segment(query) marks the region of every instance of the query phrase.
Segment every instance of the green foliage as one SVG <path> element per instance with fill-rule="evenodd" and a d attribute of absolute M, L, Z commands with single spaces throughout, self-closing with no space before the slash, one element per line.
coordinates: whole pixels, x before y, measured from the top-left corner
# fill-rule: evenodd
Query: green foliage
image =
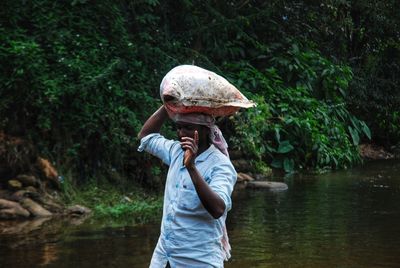
<path fill-rule="evenodd" d="M 162 198 L 149 195 L 145 195 L 138 186 L 128 185 L 126 182 L 119 185 L 114 185 L 103 179 L 99 180 L 92 180 L 78 189 L 68 177 L 62 184 L 65 201 L 69 204 L 74 204 L 78 203 L 88 207 L 92 210 L 95 218 L 99 218 L 110 221 L 114 223 L 142 223 L 154 219 L 160 215 L 162 208 Z"/>
<path fill-rule="evenodd" d="M 352 68 L 354 73 L 346 99 L 347 107 L 351 113 L 364 120 L 374 133 L 374 142 L 388 146 L 399 143 L 400 137 L 399 126 L 399 99 L 398 80 L 399 60 L 398 53 L 400 41 L 398 31 L 400 24 L 400 13 L 396 10 L 400 9 L 400 2 L 395 0 L 383 1 L 362 0 L 358 1 L 343 0 L 326 0 L 310 2 L 284 2 L 285 23 L 281 32 L 285 38 L 295 38 L 313 48 L 317 48 L 325 54 L 345 62 Z"/>
<path fill-rule="evenodd" d="M 30 2 L 23 5 L 9 3 L 7 7 L 15 10 L 5 15 L 10 20 L 2 24 L 0 35 L 3 40 L 0 51 L 1 62 L 9 62 L 2 65 L 0 113 L 2 120 L 2 127 L 9 132 L 28 135 L 40 147 L 44 154 L 51 156 L 59 162 L 74 168 L 78 167 L 83 177 L 98 171 L 103 171 L 112 168 L 123 170 L 127 156 L 137 142 L 135 138 L 145 116 L 143 111 L 152 110 L 158 105 L 151 89 L 160 78 L 150 74 L 144 69 L 137 46 L 130 41 L 122 11 L 116 4 L 103 1 L 88 8 L 86 1 L 74 1 L 70 6 L 68 3 L 47 1 L 40 4 Z M 24 24 L 25 19 L 29 21 L 29 25 Z"/>
<path fill-rule="evenodd" d="M 272 51 L 271 63 L 279 72 L 280 76 L 284 78 L 286 84 L 295 87 L 300 85 L 305 87 L 317 99 L 332 103 L 343 102 L 343 98 L 347 95 L 347 89 L 352 78 L 352 73 L 350 67 L 337 65 L 334 64 L 326 58 L 325 58 L 316 51 L 310 50 L 304 51 L 293 39 L 292 44 L 289 48 L 287 48 L 277 45 L 275 47 Z"/>
<path fill-rule="evenodd" d="M 351 93 L 348 97 L 348 102 L 352 105 L 353 109 L 358 116 L 366 121 L 372 127 L 376 141 L 382 144 L 387 145 L 395 144 L 399 142 L 400 138 L 400 82 L 399 78 L 400 76 L 400 44 L 391 43 L 378 54 L 369 56 L 365 69 L 357 70 L 357 77 L 353 83 L 352 87 L 353 89 Z"/>
<path fill-rule="evenodd" d="M 237 84 L 242 87 L 247 89 L 252 97 L 259 105 L 254 109 L 238 114 L 234 120 L 236 135 L 231 141 L 242 150 L 247 152 L 260 159 L 267 161 L 272 167 L 291 172 L 298 168 L 344 168 L 360 162 L 357 146 L 362 135 L 370 136 L 370 132 L 366 124 L 349 113 L 345 106 L 344 98 L 351 76 L 348 67 L 335 65 L 315 52 L 298 53 L 305 57 L 299 57 L 291 53 L 293 45 L 289 52 L 285 52 L 283 58 L 279 53 L 270 58 L 272 64 L 277 63 L 276 68 L 283 70 L 289 68 L 281 73 L 287 74 L 286 82 L 274 67 L 261 72 L 248 64 L 234 64 L 227 66 Z"/>
<path fill-rule="evenodd" d="M 102 218 L 111 218 L 115 221 L 125 220 L 129 222 L 142 223 L 150 221 L 148 220 L 153 220 L 160 216 L 160 213 L 162 209 L 161 202 L 156 202 L 146 200 L 148 201 L 136 201 L 129 203 L 122 203 L 111 205 L 98 205 L 94 207 L 94 211 L 97 217 Z"/>
<path fill-rule="evenodd" d="M 63 0 L 59 1 L 4 1 L 0 14 L 0 71 L 0 128 L 12 134 L 22 135 L 36 143 L 43 155 L 56 161 L 58 165 L 72 169 L 79 180 L 115 170 L 138 181 L 162 174 L 151 158 L 134 152 L 138 144 L 136 135 L 145 119 L 159 106 L 159 84 L 166 72 L 176 65 L 193 63 L 228 77 L 246 96 L 257 101 L 259 107 L 236 115 L 233 132 L 228 134 L 236 146 L 252 154 L 259 163 L 263 161 L 290 172 L 298 168 L 347 167 L 360 161 L 356 146 L 374 134 L 373 140 L 396 144 L 400 140 L 398 93 L 399 48 L 398 27 L 400 21 L 398 1 L 377 2 L 370 0 L 355 1 L 341 0 L 305 1 L 196 1 L 192 0 L 172 1 L 110 1 Z M 165 129 L 168 135 L 172 133 L 168 125 Z M 248 129 L 239 128 L 245 124 L 249 125 Z"/>
<path fill-rule="evenodd" d="M 231 140 L 235 146 L 236 146 L 241 150 L 250 152 L 260 160 L 267 151 L 266 145 L 267 146 L 266 142 L 263 138 L 266 126 L 268 118 L 270 117 L 270 113 L 267 104 L 262 96 L 254 96 L 253 100 L 257 103 L 257 107 L 237 114 L 233 121 L 235 125 L 235 135 L 231 136 Z"/>

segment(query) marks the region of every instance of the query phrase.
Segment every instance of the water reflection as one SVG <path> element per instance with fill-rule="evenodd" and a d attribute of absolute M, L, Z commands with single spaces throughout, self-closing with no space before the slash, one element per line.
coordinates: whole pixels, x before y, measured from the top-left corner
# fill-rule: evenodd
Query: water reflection
<path fill-rule="evenodd" d="M 233 250 L 231 262 L 226 263 L 225 267 L 312 267 L 398 267 L 400 263 L 400 180 L 399 172 L 400 162 L 371 162 L 362 168 L 319 175 L 300 175 L 285 179 L 290 188 L 283 192 L 274 192 L 237 188 L 233 194 L 234 206 L 227 223 Z M 104 227 L 102 223 L 88 220 L 79 226 L 64 222 L 57 222 L 46 221 L 33 223 L 29 227 L 0 225 L 0 267 L 147 267 L 159 233 L 159 221 L 141 226 L 133 226 L 128 223 L 124 226 Z"/>
<path fill-rule="evenodd" d="M 50 218 L 48 217 L 42 217 L 44 218 L 39 218 L 28 221 L 0 221 L 0 234 L 3 235 L 13 235 L 26 234 L 38 229 L 46 222 L 50 220 Z"/>
<path fill-rule="evenodd" d="M 0 221 L 0 267 L 33 267 L 48 266 L 58 260 L 60 249 L 60 241 L 63 241 L 68 233 L 81 224 L 85 223 L 86 217 L 72 218 L 61 218 L 44 217 L 26 221 Z"/>
<path fill-rule="evenodd" d="M 39 265 L 42 266 L 46 266 L 58 260 L 59 252 L 60 250 L 57 244 L 53 243 L 54 244 L 46 243 L 48 244 L 44 244 L 42 251 L 42 256 L 41 261 Z"/>
<path fill-rule="evenodd" d="M 225 267 L 389 267 L 398 267 L 400 260 L 400 243 L 398 239 L 400 235 L 400 179 L 398 173 L 399 163 L 395 162 L 389 164 L 385 163 L 373 163 L 360 169 L 332 173 L 316 176 L 306 175 L 298 176 L 288 179 L 289 191 L 283 193 L 269 194 L 253 191 L 237 192 L 236 201 L 240 206 L 236 205 L 229 223 L 231 236 L 234 245 L 233 260 Z"/>

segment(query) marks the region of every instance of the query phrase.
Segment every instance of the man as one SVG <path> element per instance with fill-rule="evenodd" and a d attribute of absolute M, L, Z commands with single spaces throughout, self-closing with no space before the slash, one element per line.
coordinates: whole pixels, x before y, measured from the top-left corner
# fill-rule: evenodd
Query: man
<path fill-rule="evenodd" d="M 169 117 L 165 107 L 161 106 L 145 123 L 138 135 L 141 141 L 138 151 L 146 151 L 160 158 L 169 168 L 165 187 L 161 233 L 151 261 L 150 267 L 154 268 L 167 267 L 177 268 L 184 267 L 223 267 L 223 261 L 230 257 L 230 249 L 225 224 L 227 213 L 231 208 L 231 195 L 236 179 L 236 172 L 228 157 L 226 142 L 211 116 L 202 114 L 177 114 L 172 117 L 176 124 L 179 141 L 168 140 L 159 134 L 162 124 Z"/>

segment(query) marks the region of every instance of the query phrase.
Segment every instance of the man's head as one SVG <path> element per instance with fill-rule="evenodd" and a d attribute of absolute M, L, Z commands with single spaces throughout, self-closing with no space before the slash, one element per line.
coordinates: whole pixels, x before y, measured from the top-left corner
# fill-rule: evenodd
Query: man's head
<path fill-rule="evenodd" d="M 211 143 L 218 148 L 222 153 L 229 157 L 227 149 L 227 144 L 219 128 L 215 124 L 215 120 L 213 116 L 205 114 L 199 113 L 189 113 L 187 114 L 175 114 L 170 118 L 177 124 L 178 136 L 180 140 L 183 136 L 194 137 L 194 132 L 197 130 L 199 137 L 199 142 L 198 144 L 200 149 L 208 148 Z"/>
<path fill-rule="evenodd" d="M 199 147 L 207 146 L 207 148 L 210 144 L 209 135 L 210 137 L 210 130 L 207 126 L 196 124 L 186 122 L 178 121 L 174 124 L 176 125 L 177 135 L 180 141 L 182 137 L 189 137 L 194 138 L 194 133 L 197 129 L 199 140 Z"/>

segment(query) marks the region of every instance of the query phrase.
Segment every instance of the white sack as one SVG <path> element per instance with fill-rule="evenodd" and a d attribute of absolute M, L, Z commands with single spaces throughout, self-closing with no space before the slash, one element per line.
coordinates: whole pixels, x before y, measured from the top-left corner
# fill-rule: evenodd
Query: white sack
<path fill-rule="evenodd" d="M 170 113 L 183 113 L 200 112 L 210 114 L 216 116 L 224 116 L 232 114 L 242 108 L 249 108 L 255 106 L 253 102 L 248 100 L 239 90 L 224 78 L 211 71 L 192 65 L 180 65 L 169 71 L 163 79 L 160 86 L 160 94 L 165 106 Z"/>

